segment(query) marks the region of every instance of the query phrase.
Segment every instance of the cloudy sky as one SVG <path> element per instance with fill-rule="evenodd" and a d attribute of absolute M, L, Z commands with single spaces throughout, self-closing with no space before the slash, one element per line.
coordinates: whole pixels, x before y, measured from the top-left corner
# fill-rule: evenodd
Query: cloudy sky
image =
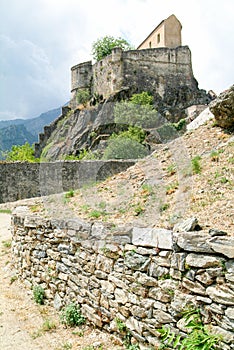
<path fill-rule="evenodd" d="M 91 51 L 92 43 L 97 39 L 106 35 L 126 38 L 133 46 L 137 47 L 159 22 L 174 13 L 181 22 L 183 27 L 182 32 L 183 45 L 188 45 L 192 52 L 192 61 L 194 74 L 199 83 L 199 87 L 208 90 L 213 89 L 217 94 L 226 89 L 233 84 L 234 72 L 234 26 L 233 22 L 234 6 L 233 0 L 96 0 L 0 0 L 0 119 L 32 118 L 47 110 L 61 106 L 70 99 L 70 67 L 81 62 L 91 59 Z"/>

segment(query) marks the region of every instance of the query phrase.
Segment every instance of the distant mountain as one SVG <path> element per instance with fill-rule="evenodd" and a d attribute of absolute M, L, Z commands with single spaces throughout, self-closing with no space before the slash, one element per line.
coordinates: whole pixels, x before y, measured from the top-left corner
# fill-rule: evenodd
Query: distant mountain
<path fill-rule="evenodd" d="M 1 158 L 1 151 L 6 152 L 4 151 L 10 150 L 13 145 L 22 145 L 26 142 L 32 144 L 38 141 L 38 134 L 43 131 L 44 126 L 49 124 L 61 114 L 61 108 L 57 108 L 44 113 L 39 116 L 31 119 L 24 119 L 4 120 L 0 120 L 0 160 Z"/>
<path fill-rule="evenodd" d="M 7 127 L 0 129 L 0 150 L 2 151 L 6 151 L 11 149 L 12 145 L 22 145 L 26 143 L 24 142 L 30 142 L 28 143 L 33 144 L 37 140 L 36 136 L 29 132 L 23 124 L 18 124 L 20 125 L 11 125 Z"/>

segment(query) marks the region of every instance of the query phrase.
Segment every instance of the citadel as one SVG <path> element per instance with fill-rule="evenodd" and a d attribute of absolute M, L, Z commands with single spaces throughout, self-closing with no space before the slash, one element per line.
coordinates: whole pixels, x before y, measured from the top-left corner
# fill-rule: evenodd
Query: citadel
<path fill-rule="evenodd" d="M 75 109 L 77 92 L 83 89 L 89 89 L 91 96 L 97 96 L 102 99 L 106 99 L 111 96 L 121 91 L 125 92 L 126 96 L 130 96 L 135 93 L 140 93 L 145 90 L 154 96 L 155 106 L 160 112 L 171 119 L 179 119 L 184 117 L 183 110 L 192 105 L 206 104 L 210 102 L 211 98 L 205 91 L 198 88 L 198 84 L 193 75 L 190 47 L 181 45 L 181 31 L 182 27 L 175 15 L 172 15 L 159 24 L 138 47 L 137 50 L 124 51 L 120 48 L 114 48 L 111 54 L 100 61 L 94 64 L 90 61 L 77 64 L 71 68 L 71 90 L 72 96 L 70 106 Z"/>

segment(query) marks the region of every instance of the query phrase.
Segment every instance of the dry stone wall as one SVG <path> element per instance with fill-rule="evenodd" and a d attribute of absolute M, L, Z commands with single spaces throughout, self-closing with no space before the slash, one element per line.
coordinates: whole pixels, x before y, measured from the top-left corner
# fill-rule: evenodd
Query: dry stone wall
<path fill-rule="evenodd" d="M 204 324 L 208 324 L 211 332 L 223 335 L 221 349 L 234 349 L 234 238 L 229 236 L 219 236 L 225 233 L 214 230 L 207 234 L 201 231 L 187 232 L 174 232 L 166 229 L 131 227 L 117 227 L 99 222 L 84 222 L 77 219 L 63 220 L 42 218 L 37 216 L 31 216 L 22 208 L 18 208 L 12 216 L 13 238 L 12 250 L 14 263 L 19 275 L 29 287 L 39 284 L 45 289 L 48 301 L 58 309 L 72 301 L 79 303 L 83 313 L 89 322 L 110 332 L 118 332 L 116 318 L 124 322 L 134 338 L 139 342 L 158 347 L 160 343 L 156 329 L 166 325 L 176 332 L 185 333 L 181 312 L 191 305 L 200 308 Z"/>

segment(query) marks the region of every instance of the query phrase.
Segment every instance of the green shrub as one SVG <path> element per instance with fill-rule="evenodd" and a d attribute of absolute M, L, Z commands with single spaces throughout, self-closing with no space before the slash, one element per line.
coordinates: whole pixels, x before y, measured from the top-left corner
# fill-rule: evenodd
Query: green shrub
<path fill-rule="evenodd" d="M 119 135 L 120 136 L 111 137 L 108 141 L 108 145 L 104 152 L 103 157 L 103 159 L 136 159 L 143 158 L 148 155 L 148 151 L 145 146 L 144 146 L 140 143 L 130 138 Z"/>
<path fill-rule="evenodd" d="M 141 128 L 136 126 L 129 126 L 127 131 L 124 131 L 118 134 L 118 136 L 129 138 L 136 141 L 140 143 L 143 143 L 145 141 L 146 135 L 145 131 Z"/>
<path fill-rule="evenodd" d="M 44 304 L 45 295 L 45 291 L 43 287 L 39 285 L 35 285 L 33 288 L 33 293 L 34 301 L 39 304 L 42 305 Z"/>
<path fill-rule="evenodd" d="M 200 163 L 201 157 L 197 155 L 198 156 L 196 156 L 191 160 L 192 170 L 194 174 L 200 174 L 201 172 L 201 165 Z"/>
<path fill-rule="evenodd" d="M 86 105 L 89 100 L 90 100 L 91 96 L 89 90 L 90 89 L 79 89 L 77 92 L 76 97 L 77 103 L 80 104 Z"/>
<path fill-rule="evenodd" d="M 153 96 L 147 92 L 143 92 L 138 94 L 133 94 L 131 98 L 130 97 L 130 102 L 137 105 L 152 105 L 153 103 Z"/>
<path fill-rule="evenodd" d="M 65 199 L 66 198 L 69 198 L 74 197 L 74 190 L 70 190 L 64 194 Z"/>
<path fill-rule="evenodd" d="M 37 162 L 40 160 L 34 157 L 34 149 L 27 141 L 24 145 L 18 146 L 16 145 L 12 146 L 11 151 L 7 152 L 6 157 L 6 161 L 22 161 L 33 162 Z"/>
<path fill-rule="evenodd" d="M 160 118 L 158 112 L 150 105 L 140 105 L 127 101 L 122 101 L 115 104 L 114 109 L 114 113 L 115 123 L 119 124 L 123 124 L 136 126 L 146 128 L 150 128 L 157 127 L 160 123 Z"/>
<path fill-rule="evenodd" d="M 178 131 L 185 129 L 186 124 L 186 120 L 185 119 L 181 119 L 176 123 L 172 123 L 172 126 Z"/>
<path fill-rule="evenodd" d="M 73 303 L 71 303 L 62 309 L 60 317 L 62 323 L 66 325 L 67 326 L 71 326 L 69 327 L 81 325 L 85 323 L 85 319 L 83 315 L 81 313 L 80 308 L 77 304 Z"/>

